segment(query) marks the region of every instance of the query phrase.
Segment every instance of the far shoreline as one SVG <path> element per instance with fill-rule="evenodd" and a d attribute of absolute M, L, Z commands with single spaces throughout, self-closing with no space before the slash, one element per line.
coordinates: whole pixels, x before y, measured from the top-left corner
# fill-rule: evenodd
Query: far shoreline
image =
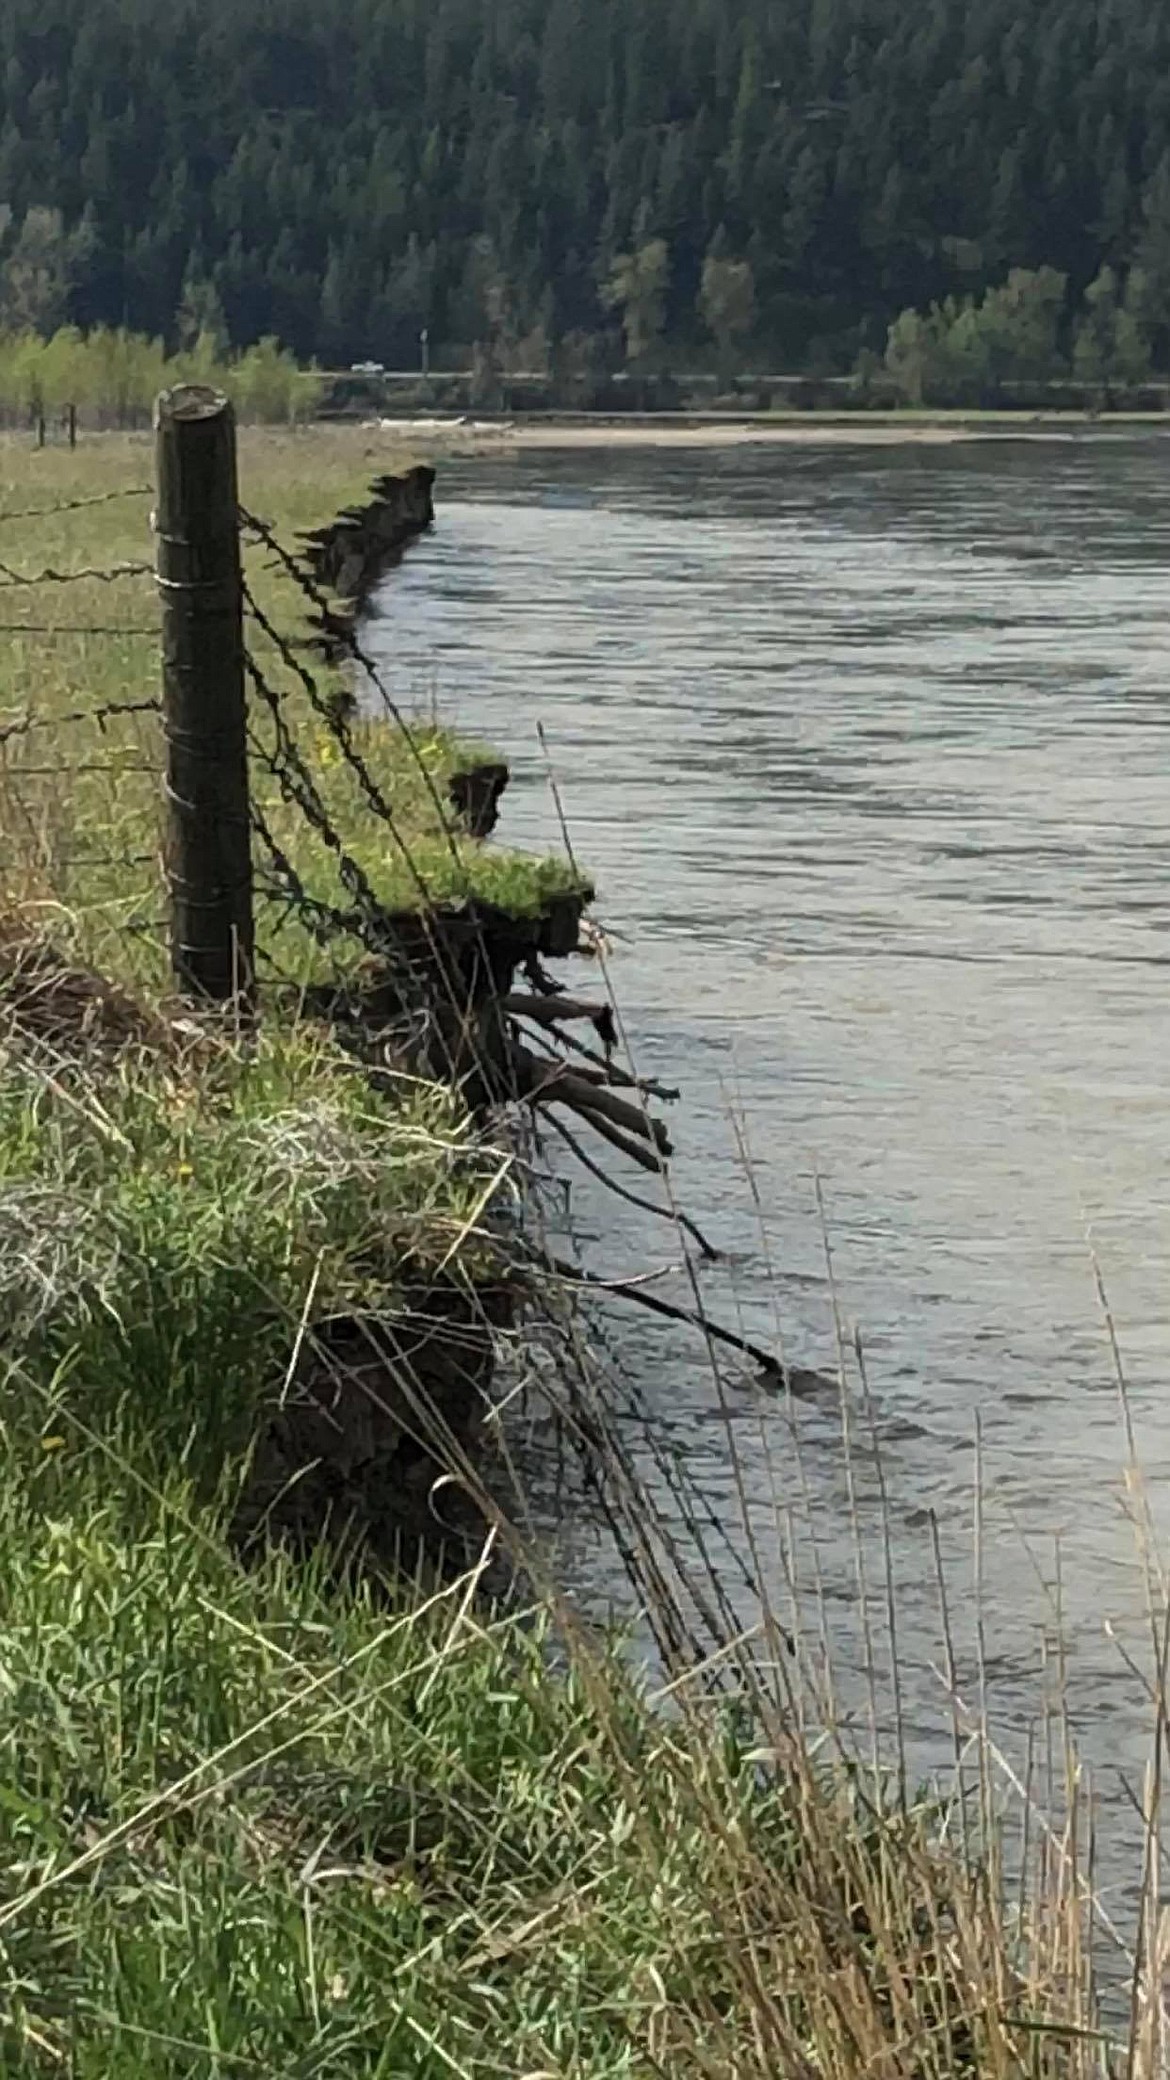
<path fill-rule="evenodd" d="M 1170 433 L 1170 414 L 999 413 L 988 413 L 814 414 L 723 417 L 702 415 L 556 416 L 510 419 L 476 419 L 470 416 L 387 419 L 364 423 L 362 431 L 382 433 L 409 442 L 421 440 L 465 453 L 615 449 L 725 449 L 748 446 L 945 446 L 968 442 L 1085 439 L 1108 432 Z"/>

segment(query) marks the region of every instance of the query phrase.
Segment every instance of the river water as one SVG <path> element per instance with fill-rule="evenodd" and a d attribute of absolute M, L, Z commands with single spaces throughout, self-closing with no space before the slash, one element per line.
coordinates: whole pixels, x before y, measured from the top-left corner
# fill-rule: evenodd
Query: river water
<path fill-rule="evenodd" d="M 939 1762 L 950 1738 L 930 1514 L 940 1523 L 962 1689 L 974 1688 L 980 1619 L 989 1707 L 1011 1753 L 1036 1717 L 1046 1639 L 1064 1633 L 1075 1727 L 1105 1802 L 1123 1811 L 1148 1753 L 1149 1710 L 1108 1629 L 1140 1643 L 1144 1592 L 1123 1478 L 1127 1446 L 1093 1261 L 1113 1311 L 1154 1516 L 1170 1481 L 1170 442 L 1097 436 L 919 446 L 536 453 L 450 464 L 439 473 L 439 526 L 388 584 L 375 630 L 398 690 L 507 753 L 514 775 L 499 836 L 517 846 L 561 846 L 537 725 L 543 723 L 577 854 L 595 873 L 616 989 L 641 1068 L 684 1088 L 674 1118 L 677 1195 L 733 1259 L 703 1277 L 710 1310 L 772 1343 L 778 1300 L 789 1358 L 835 1365 L 827 1238 L 846 1336 L 862 1331 L 888 1501 L 912 1762 Z M 855 1548 L 846 1520 L 850 1481 L 871 1549 L 880 1546 L 880 1483 L 853 1367 L 851 1466 L 836 1401 L 785 1408 L 744 1387 L 721 1410 L 705 1354 L 690 1334 L 637 1323 L 626 1344 L 655 1420 L 722 1522 L 750 1513 L 766 1566 L 821 1574 L 846 1660 L 862 1661 Z M 574 1187 L 588 1263 L 619 1276 L 677 1257 L 671 1233 L 586 1184 Z M 983 1526 L 977 1563 L 973 1535 L 977 1428 Z M 658 1289 L 686 1301 L 678 1275 Z"/>

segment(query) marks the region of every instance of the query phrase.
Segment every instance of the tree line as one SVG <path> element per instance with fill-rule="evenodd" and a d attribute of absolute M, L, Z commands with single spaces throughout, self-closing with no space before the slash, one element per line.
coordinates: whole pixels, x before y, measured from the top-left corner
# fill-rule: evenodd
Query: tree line
<path fill-rule="evenodd" d="M 1143 0 L 700 0 L 348 0 L 344 10 L 268 0 L 8 0 L 0 14 L 0 328 L 10 335 L 128 329 L 185 352 L 200 335 L 248 344 L 277 337 L 302 361 L 415 366 L 424 328 L 436 363 L 480 352 L 493 367 L 563 369 L 571 380 L 617 366 L 846 370 L 891 348 L 904 372 L 919 359 L 929 388 L 937 364 L 1003 360 L 1003 315 L 1025 276 L 1045 281 L 1025 296 L 1049 307 L 1063 282 L 1055 352 L 1131 360 L 1137 335 L 1155 368 L 1170 362 L 1170 10 Z"/>
<path fill-rule="evenodd" d="M 1079 308 L 1068 312 L 1068 278 L 1052 268 L 1012 270 L 1004 284 L 977 298 L 950 297 L 923 313 L 908 308 L 890 327 L 883 365 L 898 397 L 910 406 L 996 403 L 1070 379 L 1089 401 L 1105 401 L 1114 392 L 1132 393 L 1150 380 L 1161 340 L 1160 307 L 1144 269 L 1135 266 L 1123 277 L 1106 264 L 1086 289 Z M 872 384 L 878 372 L 876 357 L 861 356 L 857 373 Z"/>
<path fill-rule="evenodd" d="M 172 353 L 161 339 L 136 334 L 126 327 L 95 327 L 86 334 L 67 324 L 46 337 L 29 328 L 0 332 L 0 421 L 21 425 L 71 409 L 91 426 L 127 428 L 149 425 L 155 398 L 161 390 L 181 382 L 206 382 L 229 393 L 241 418 L 258 423 L 289 424 L 312 415 L 322 395 L 321 379 L 312 372 L 300 370 L 294 356 L 270 337 L 234 354 L 223 339 L 207 331 Z"/>

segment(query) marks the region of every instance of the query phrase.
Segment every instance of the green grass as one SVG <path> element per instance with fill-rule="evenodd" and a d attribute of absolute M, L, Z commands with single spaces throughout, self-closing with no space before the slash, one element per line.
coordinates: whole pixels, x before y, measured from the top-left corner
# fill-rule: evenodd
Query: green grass
<path fill-rule="evenodd" d="M 161 776 L 164 754 L 158 717 L 126 710 L 157 695 L 161 672 L 150 516 L 153 449 L 148 436 L 109 435 L 83 439 L 77 450 L 35 448 L 14 438 L 0 447 L 0 901 L 68 921 L 73 940 L 104 969 L 159 984 L 165 972 Z M 410 739 L 390 713 L 357 728 L 356 740 L 389 818 L 377 816 L 304 681 L 308 669 L 324 704 L 345 688 L 344 671 L 320 665 L 300 650 L 310 602 L 261 545 L 245 548 L 247 581 L 277 636 L 252 625 L 247 636 L 256 661 L 278 700 L 341 846 L 365 874 L 379 903 L 391 910 L 476 896 L 530 917 L 580 883 L 569 865 L 450 837 L 446 790 L 451 776 L 490 755 L 432 717 L 413 714 L 411 689 L 388 688 L 405 713 Z M 241 438 L 241 498 L 292 548 L 299 530 L 322 524 L 403 459 L 356 428 L 307 428 L 295 433 L 244 429 Z M 276 743 L 271 715 L 253 693 L 251 722 L 262 755 L 253 761 L 253 791 L 272 831 L 310 893 L 327 903 L 348 906 L 336 861 L 263 764 Z M 329 964 L 303 932 L 288 932 L 285 907 L 260 897 L 257 925 L 260 947 L 286 971 L 319 976 Z M 42 573 L 120 572 L 61 584 Z M 256 843 L 263 890 L 264 848 Z"/>
<path fill-rule="evenodd" d="M 528 1549 L 524 1610 L 490 1604 L 479 1576 L 387 1580 L 320 1550 L 240 1549 L 235 1534 L 258 1436 L 305 1350 L 339 1313 L 393 1328 L 420 1281 L 442 1278 L 472 1296 L 505 1273 L 512 1159 L 486 1146 L 452 1094 L 408 1082 L 380 1095 L 325 1033 L 268 1019 L 258 1038 L 174 1028 L 122 1001 L 87 1029 L 85 984 L 73 978 L 35 998 L 0 994 L 0 2071 L 77 2080 L 374 2080 L 1015 2080 L 1101 2074 L 1080 1897 L 1057 1861 L 1022 1915 L 1009 1908 L 993 1828 L 971 1844 L 957 1805 L 902 1799 L 855 1765 L 776 1631 L 722 1647 L 737 1697 L 715 1697 L 708 1668 L 681 1664 L 656 1696 L 616 1642 L 583 1629 Z M 128 870 L 120 852 L 156 833 L 154 739 L 61 728 L 71 707 L 140 692 L 150 639 L 11 638 L 2 704 L 44 715 L 55 770 L 38 779 L 23 738 L 8 749 L 8 798 L 37 811 L 19 827 L 4 892 L 10 913 L 118 973 L 149 973 L 156 869 Z M 529 916 L 566 887 L 566 869 L 440 837 L 430 800 L 462 753 L 452 737 L 420 720 L 416 749 L 373 723 L 359 733 L 417 872 L 444 897 L 473 891 Z M 341 459 L 370 474 L 369 454 L 309 437 L 244 448 L 252 503 L 290 527 L 343 500 Z M 124 486 L 147 468 L 144 445 L 119 440 L 65 457 L 5 449 L 0 511 Z M 143 501 L 119 501 L 37 523 L 19 542 L 23 568 L 142 555 Z M 391 906 L 405 884 L 329 735 L 300 707 L 297 733 L 339 827 Z M 147 579 L 37 591 L 37 614 L 139 618 L 151 599 Z M 108 869 L 68 867 L 69 823 L 109 850 Z M 285 628 L 294 608 L 276 572 L 254 572 Z M 638 1535 L 656 1536 L 651 1500 L 629 1499 Z M 663 1594 L 659 1572 L 644 1567 L 640 1594 L 653 1611 Z M 498 1514 L 491 1539 L 514 1555 L 524 1542 Z M 137 748 L 151 778 L 108 770 Z M 309 963 L 309 947 L 279 935 L 280 959 Z M 87 775 L 75 746 L 89 742 L 104 768 Z M 318 887 L 331 890 L 319 848 L 307 850 Z"/>
<path fill-rule="evenodd" d="M 119 1522 L 108 1461 L 74 1441 L 0 1497 L 1 1613 L 5 1682 L 0 1698 L 0 1848 L 10 1889 L 0 1913 L 4 2072 L 42 2074 L 67 2055 L 79 2080 L 195 2074 L 426 2076 L 649 2072 L 644 2047 L 693 2032 L 735 1998 L 733 1959 L 720 1956 L 719 1907 L 683 1761 L 616 1665 L 549 1680 L 543 1632 L 468 1613 L 463 1585 L 401 1611 L 328 1586 L 314 1569 L 274 1556 L 246 1577 L 230 1560 L 216 1527 L 177 1478 L 136 1504 L 133 1539 Z M 794 1838 L 783 1800 L 715 1740 L 706 1762 L 730 1837 L 749 1836 L 783 1868 Z M 637 1786 L 656 1784 L 650 1825 L 638 1811 Z"/>
<path fill-rule="evenodd" d="M 738 1698 L 714 1698 L 699 1666 L 655 1698 L 619 1646 L 580 1627 L 533 1560 L 525 1609 L 492 1607 L 470 1577 L 393 1582 L 273 1548 L 241 1557 L 231 1536 L 258 1426 L 283 1387 L 294 1350 L 339 1311 L 394 1323 L 407 1285 L 440 1268 L 472 1289 L 501 1269 L 511 1172 L 445 1093 L 412 1085 L 397 1101 L 376 1095 L 325 1034 L 275 1029 L 253 1042 L 173 1032 L 166 1047 L 71 1046 L 62 997 L 35 1044 L 0 1022 L 0 1454 L 0 2070 L 101 2080 L 257 2073 L 289 2080 L 513 2080 L 513 2076 L 866 2080 L 876 2072 L 948 2080 L 1100 2071 L 1073 2063 L 1067 2028 L 1087 2020 L 1078 1903 L 1055 1884 L 1034 1938 L 1008 1915 L 995 1871 L 969 1876 L 953 1811 L 889 1796 L 804 1715 L 802 1684 L 783 1656 L 725 1646 Z"/>
<path fill-rule="evenodd" d="M 145 1450 L 212 1471 L 251 1440 L 261 1402 L 282 1378 L 295 1325 L 311 1293 L 315 1319 L 348 1312 L 393 1317 L 404 1275 L 425 1278 L 477 1223 L 487 1181 L 507 1176 L 499 1155 L 481 1147 L 457 1101 L 437 1087 L 407 1082 L 392 1103 L 376 1098 L 354 1064 L 324 1035 L 303 1024 L 287 1032 L 272 1026 L 248 1049 L 216 1042 L 193 1063 L 161 1066 L 148 1055 L 129 1055 L 102 1081 L 81 1088 L 58 1071 L 57 1057 L 16 1051 L 0 1084 L 0 1303 L 7 1341 L 42 1383 L 59 1382 L 57 1413 L 80 1408 L 89 1420 L 117 1418 Z M 458 1253 L 465 1276 L 476 1255 L 471 1242 Z"/>

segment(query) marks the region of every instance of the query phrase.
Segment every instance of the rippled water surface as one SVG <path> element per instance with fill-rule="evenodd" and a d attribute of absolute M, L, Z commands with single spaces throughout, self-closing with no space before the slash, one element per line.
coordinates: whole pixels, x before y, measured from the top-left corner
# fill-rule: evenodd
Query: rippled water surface
<path fill-rule="evenodd" d="M 819 1179 L 842 1314 L 864 1333 L 892 1516 L 913 1738 L 931 1755 L 945 1725 L 930 1512 L 940 1517 L 963 1667 L 971 1670 L 973 1437 L 981 1425 L 986 1522 L 982 1565 L 992 1707 L 1017 1734 L 1034 1710 L 1041 1635 L 1055 1627 L 1057 1543 L 1078 1730 L 1119 1799 L 1118 1770 L 1141 1770 L 1146 1713 L 1105 1626 L 1139 1627 L 1140 1579 L 1123 1504 L 1124 1434 L 1092 1261 L 1095 1251 L 1115 1318 L 1155 1510 L 1170 1466 L 1170 443 L 1106 438 L 924 447 L 544 455 L 449 465 L 439 477 L 439 527 L 388 585 L 377 637 L 399 684 L 506 752 L 515 773 L 501 835 L 522 846 L 561 844 L 536 729 L 544 724 L 578 855 L 595 870 L 622 1006 L 643 1067 L 684 1086 L 676 1117 L 678 1194 L 736 1260 L 706 1277 L 712 1310 L 771 1340 L 776 1290 L 765 1277 L 761 1212 L 791 1357 L 834 1362 Z M 729 1426 L 765 1541 L 801 1488 L 788 1414 L 745 1392 L 728 1425 L 689 1337 L 632 1326 L 630 1347 L 655 1415 L 722 1515 L 738 1512 Z M 800 1449 L 828 1586 L 848 1627 L 858 1616 L 839 1409 L 802 1407 Z M 624 1272 L 672 1257 L 670 1232 L 588 1190 L 579 1199 L 594 1266 Z M 861 1448 L 855 1477 L 864 1514 L 877 1496 L 872 1456 Z"/>

